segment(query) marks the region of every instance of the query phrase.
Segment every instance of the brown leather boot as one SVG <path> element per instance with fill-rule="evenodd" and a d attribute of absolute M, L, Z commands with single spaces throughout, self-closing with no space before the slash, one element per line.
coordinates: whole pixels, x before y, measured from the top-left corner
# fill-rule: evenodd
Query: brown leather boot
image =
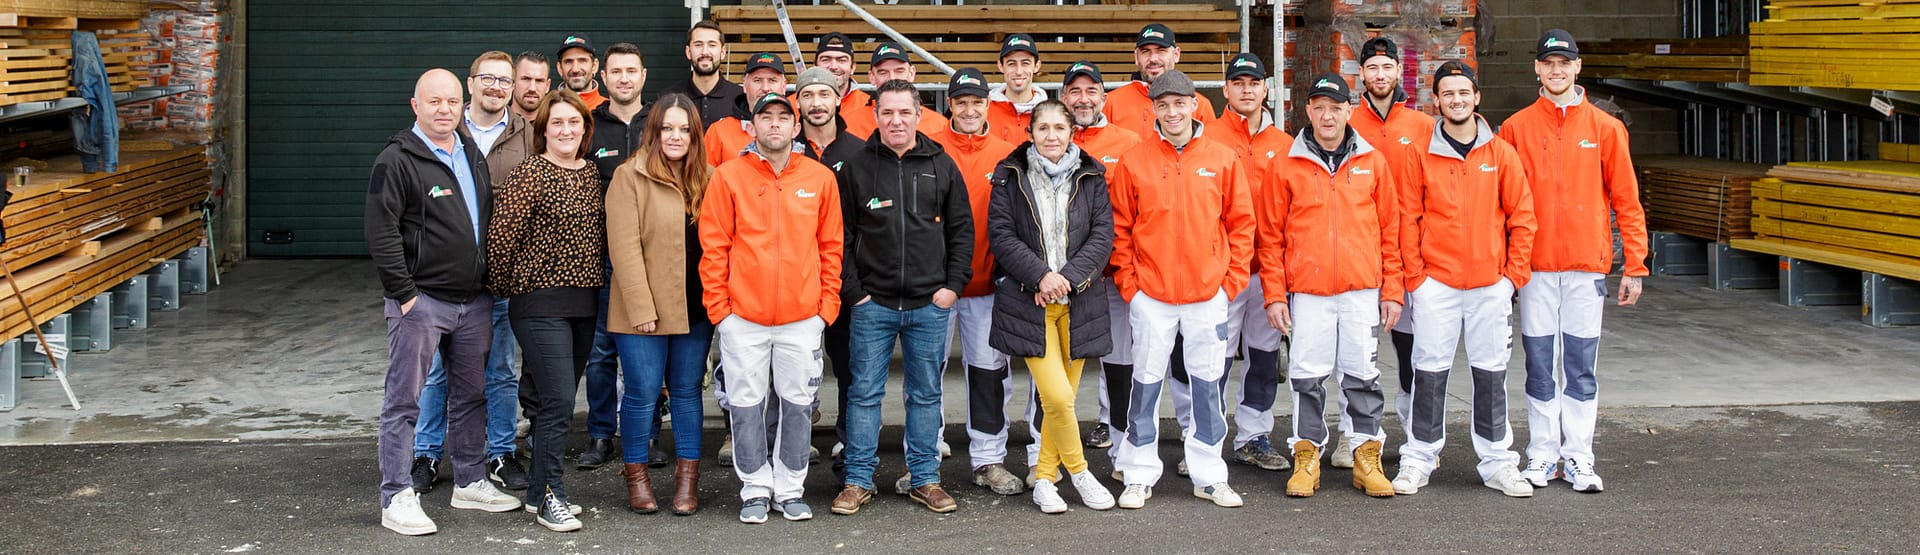
<path fill-rule="evenodd" d="M 676 491 L 672 501 L 672 510 L 677 515 L 691 515 L 697 512 L 699 505 L 697 494 L 697 488 L 699 476 L 699 459 L 678 459 L 675 473 Z"/>
<path fill-rule="evenodd" d="M 647 465 L 643 463 L 626 463 L 621 473 L 626 483 L 630 510 L 644 514 L 650 514 L 658 511 L 658 506 L 652 490 Z"/>

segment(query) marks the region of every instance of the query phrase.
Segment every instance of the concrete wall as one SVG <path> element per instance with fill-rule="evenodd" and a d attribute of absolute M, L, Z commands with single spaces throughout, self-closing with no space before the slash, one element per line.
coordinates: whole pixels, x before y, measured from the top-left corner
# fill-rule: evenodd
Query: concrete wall
<path fill-rule="evenodd" d="M 1631 38 L 1678 38 L 1681 32 L 1680 2 L 1676 0 L 1613 0 L 1606 2 L 1571 0 L 1486 0 L 1484 17 L 1491 15 L 1494 28 L 1492 45 L 1483 44 L 1479 60 L 1483 90 L 1482 111 L 1491 121 L 1498 122 L 1537 99 L 1538 84 L 1533 72 L 1533 53 L 1536 41 L 1545 29 L 1560 28 L 1571 31 L 1579 42 Z M 1639 154 L 1678 153 L 1678 111 L 1620 99 L 1616 102 L 1627 110 L 1631 123 L 1629 129 L 1634 153 Z M 1598 99 L 1612 98 L 1605 91 L 1592 90 L 1589 95 Z"/>

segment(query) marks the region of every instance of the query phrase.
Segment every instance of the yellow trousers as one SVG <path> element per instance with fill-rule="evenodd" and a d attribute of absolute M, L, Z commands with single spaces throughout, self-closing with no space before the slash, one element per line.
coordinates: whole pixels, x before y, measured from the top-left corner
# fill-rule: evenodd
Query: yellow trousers
<path fill-rule="evenodd" d="M 1086 471 L 1087 465 L 1081 446 L 1075 399 L 1084 362 L 1070 357 L 1069 313 L 1067 305 L 1047 305 L 1045 320 L 1045 356 L 1025 359 L 1039 395 L 1043 417 L 1036 475 L 1037 479 L 1057 482 L 1060 477 L 1057 469 L 1064 464 L 1070 474 Z"/>

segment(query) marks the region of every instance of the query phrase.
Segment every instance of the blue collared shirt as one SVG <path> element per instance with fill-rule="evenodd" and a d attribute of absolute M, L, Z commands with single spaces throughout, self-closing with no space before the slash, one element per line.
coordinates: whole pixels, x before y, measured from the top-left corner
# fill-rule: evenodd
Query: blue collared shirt
<path fill-rule="evenodd" d="M 461 199 L 466 205 L 476 244 L 480 244 L 479 207 L 477 189 L 465 151 L 458 134 L 454 134 L 454 144 L 451 151 L 441 148 L 424 133 L 417 123 L 411 129 L 414 134 L 422 140 L 441 163 L 446 164 L 455 176 L 460 191 Z"/>
<path fill-rule="evenodd" d="M 501 119 L 493 125 L 483 128 L 478 126 L 471 116 L 471 106 L 463 119 L 469 133 L 476 141 L 476 145 L 483 156 L 488 155 L 496 141 L 508 130 L 511 113 L 503 113 Z"/>

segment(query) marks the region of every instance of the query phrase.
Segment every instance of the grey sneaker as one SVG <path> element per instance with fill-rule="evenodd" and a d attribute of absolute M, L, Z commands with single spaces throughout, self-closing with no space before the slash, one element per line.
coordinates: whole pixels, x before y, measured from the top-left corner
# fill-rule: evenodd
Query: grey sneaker
<path fill-rule="evenodd" d="M 776 502 L 773 506 L 775 510 L 781 513 L 786 520 L 791 521 L 800 521 L 812 519 L 813 515 L 810 507 L 800 498 L 794 498 L 788 500 Z"/>
<path fill-rule="evenodd" d="M 911 488 L 911 474 L 903 474 L 894 483 L 896 494 L 905 496 L 910 494 Z"/>
<path fill-rule="evenodd" d="M 1270 442 L 1268 436 L 1262 435 L 1253 439 L 1233 452 L 1233 460 L 1238 463 L 1249 465 L 1265 470 L 1274 471 L 1283 471 L 1292 467 L 1286 456 L 1273 447 Z"/>
<path fill-rule="evenodd" d="M 1023 481 L 1013 475 L 1001 464 L 990 464 L 973 470 L 973 483 L 986 487 L 995 493 L 1002 495 L 1014 495 L 1024 492 Z"/>
<path fill-rule="evenodd" d="M 1338 441 L 1335 449 L 1331 451 L 1331 456 L 1330 465 L 1335 468 L 1349 469 L 1354 468 L 1354 463 L 1353 448 L 1347 435 L 1341 435 Z"/>
<path fill-rule="evenodd" d="M 1098 423 L 1088 435 L 1084 443 L 1086 447 L 1098 449 L 1105 449 L 1111 447 L 1112 443 L 1111 433 L 1109 425 L 1104 423 Z"/>
<path fill-rule="evenodd" d="M 768 519 L 771 502 L 771 498 L 765 497 L 757 497 L 746 501 L 739 513 L 739 520 L 744 523 L 755 524 L 765 523 Z"/>

